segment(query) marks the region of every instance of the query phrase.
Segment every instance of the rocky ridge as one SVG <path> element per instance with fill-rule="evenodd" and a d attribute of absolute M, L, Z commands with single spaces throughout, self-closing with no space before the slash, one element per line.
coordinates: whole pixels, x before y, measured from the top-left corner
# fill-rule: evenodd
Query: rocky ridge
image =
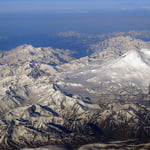
<path fill-rule="evenodd" d="M 20 46 L 10 51 L 4 52 L 1 55 L 0 64 L 15 65 L 19 64 L 23 64 L 23 63 L 32 61 L 42 63 L 46 63 L 52 65 L 56 65 L 61 64 L 65 62 L 68 62 L 74 58 L 70 56 L 75 52 L 73 52 L 69 50 L 55 49 L 50 48 L 52 47 L 46 47 L 44 48 L 40 47 L 36 48 L 31 45 L 22 45 L 24 46 Z"/>

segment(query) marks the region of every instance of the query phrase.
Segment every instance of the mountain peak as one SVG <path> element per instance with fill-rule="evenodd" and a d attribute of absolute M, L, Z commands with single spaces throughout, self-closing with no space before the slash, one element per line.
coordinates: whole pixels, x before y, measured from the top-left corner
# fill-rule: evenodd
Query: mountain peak
<path fill-rule="evenodd" d="M 146 68 L 145 69 L 150 67 L 150 61 L 149 54 L 150 50 L 146 49 L 141 49 L 143 50 L 138 51 L 140 50 L 131 50 L 126 53 L 121 57 L 120 56 L 119 61 L 118 65 L 121 67 L 128 66 L 132 67 L 131 66 L 137 69 L 142 69 Z"/>
<path fill-rule="evenodd" d="M 133 87 L 136 92 L 137 89 L 137 93 L 141 91 L 138 89 L 140 89 L 144 92 L 148 93 L 147 92 L 150 81 L 149 75 L 150 71 L 150 56 L 149 54 L 150 50 L 148 49 L 143 49 L 139 50 L 130 50 L 124 54 L 117 58 L 107 62 L 100 64 L 101 58 L 97 58 L 95 62 L 88 62 L 88 64 L 84 64 L 79 68 L 69 71 L 64 73 L 64 80 L 65 88 L 63 88 L 63 84 L 62 82 L 59 84 L 62 90 L 66 92 L 74 94 L 74 90 L 77 94 L 76 89 L 80 95 L 84 96 L 83 97 L 88 95 L 91 99 L 96 99 L 96 94 L 98 99 L 101 99 L 99 98 L 101 94 L 101 93 L 105 93 L 105 95 L 113 95 L 121 92 L 118 91 L 128 91 L 131 95 L 133 91 Z M 76 87 L 77 86 L 73 86 L 80 82 L 80 86 Z M 125 86 L 128 90 L 124 90 Z M 114 97 L 110 98 L 114 100 Z M 107 99 L 109 99 L 108 96 Z"/>

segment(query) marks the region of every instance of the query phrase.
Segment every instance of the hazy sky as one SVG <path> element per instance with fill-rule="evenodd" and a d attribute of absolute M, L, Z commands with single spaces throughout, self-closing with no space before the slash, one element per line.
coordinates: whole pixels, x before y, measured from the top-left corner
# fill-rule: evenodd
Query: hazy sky
<path fill-rule="evenodd" d="M 69 12 L 85 12 L 91 10 L 115 10 L 122 9 L 120 10 L 137 9 L 150 9 L 150 0 L 0 0 L 0 12 L 60 12 L 64 11 Z"/>

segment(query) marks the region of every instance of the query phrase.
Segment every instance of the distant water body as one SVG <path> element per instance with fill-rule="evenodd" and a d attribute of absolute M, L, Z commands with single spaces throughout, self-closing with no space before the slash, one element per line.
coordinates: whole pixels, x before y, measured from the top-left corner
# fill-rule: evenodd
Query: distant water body
<path fill-rule="evenodd" d="M 141 11 L 129 10 L 131 11 L 108 12 L 83 13 L 62 13 L 64 14 L 51 13 L 43 14 L 45 13 L 29 14 L 19 14 L 15 13 L 9 14 L 0 14 L 0 44 L 0 50 L 8 50 L 14 48 L 19 45 L 26 44 L 31 44 L 34 46 L 53 46 L 57 41 L 56 34 L 60 32 L 75 31 L 83 33 L 94 34 L 100 34 L 113 32 L 124 31 L 122 32 L 133 30 L 150 30 L 150 11 L 145 11 L 139 10 Z M 60 46 L 58 42 L 58 48 L 64 48 Z M 5 39 L 1 38 L 2 37 L 8 37 Z"/>

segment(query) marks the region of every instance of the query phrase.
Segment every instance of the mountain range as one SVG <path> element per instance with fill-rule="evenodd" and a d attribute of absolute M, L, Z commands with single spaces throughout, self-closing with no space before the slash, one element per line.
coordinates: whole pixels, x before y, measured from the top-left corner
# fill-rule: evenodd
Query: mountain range
<path fill-rule="evenodd" d="M 125 147 L 128 149 L 134 148 L 139 149 L 149 149 L 150 129 L 149 131 L 150 121 L 150 80 L 149 76 L 150 72 L 150 42 L 144 41 L 128 36 L 119 36 L 107 39 L 91 46 L 93 53 L 87 56 L 77 59 L 73 57 L 74 51 L 59 49 L 54 49 L 50 47 L 45 48 L 41 47 L 36 48 L 30 45 L 22 45 L 10 51 L 1 51 L 0 54 L 0 133 L 0 149 L 6 150 L 36 148 L 44 146 L 43 149 L 77 149 L 81 150 L 96 149 L 121 149 Z"/>

